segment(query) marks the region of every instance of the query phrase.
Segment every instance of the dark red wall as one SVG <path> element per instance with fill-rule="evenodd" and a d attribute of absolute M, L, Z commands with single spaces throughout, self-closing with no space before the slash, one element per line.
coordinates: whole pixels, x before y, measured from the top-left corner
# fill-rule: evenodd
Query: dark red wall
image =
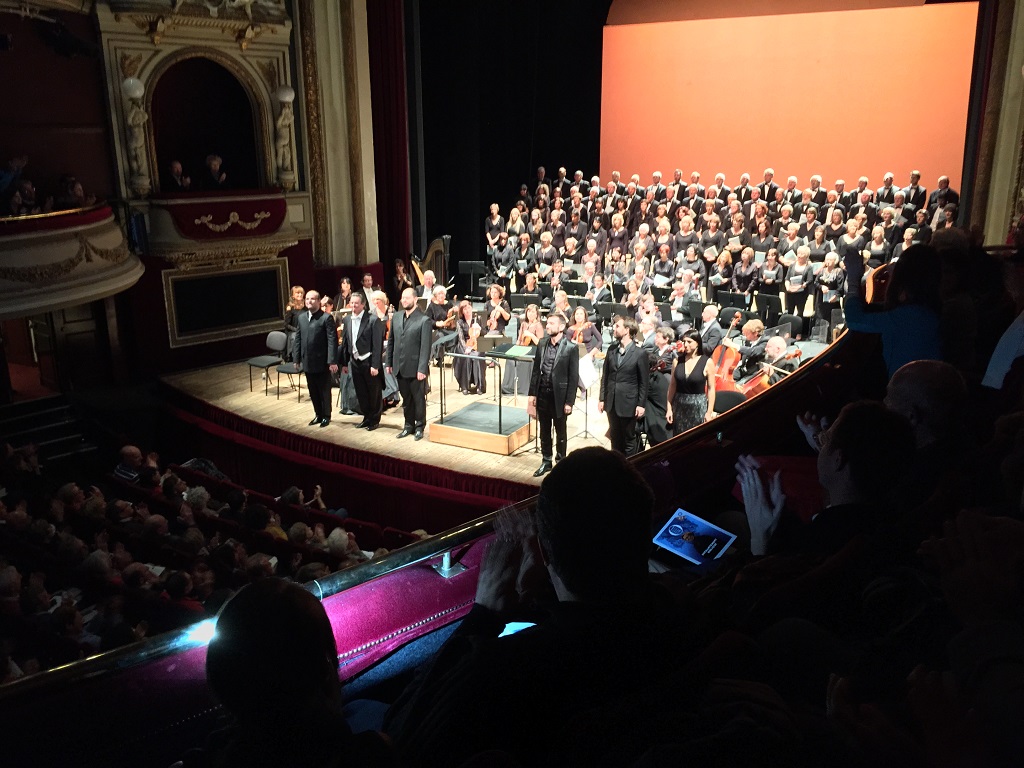
<path fill-rule="evenodd" d="M 107 100 L 99 49 L 99 36 L 91 17 L 77 14 L 54 14 L 67 27 L 60 46 L 91 49 L 93 54 L 62 55 L 44 42 L 38 29 L 50 35 L 56 31 L 52 24 L 30 22 L 8 14 L 0 14 L 0 34 L 12 36 L 13 50 L 0 51 L 0 78 L 4 91 L 3 117 L 0 121 L 0 163 L 6 164 L 11 157 L 27 154 L 30 160 L 23 176 L 32 180 L 41 193 L 53 193 L 60 175 L 72 173 L 82 182 L 86 192 L 107 199 L 115 189 L 107 119 Z M 83 44 L 71 43 L 72 38 Z"/>

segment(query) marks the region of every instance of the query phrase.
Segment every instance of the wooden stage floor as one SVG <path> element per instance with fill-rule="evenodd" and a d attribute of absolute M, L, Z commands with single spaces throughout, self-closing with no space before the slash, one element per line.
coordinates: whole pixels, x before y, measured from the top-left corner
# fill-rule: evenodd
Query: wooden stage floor
<path fill-rule="evenodd" d="M 166 384 L 202 401 L 245 418 L 284 430 L 292 430 L 313 438 L 423 464 L 528 484 L 540 485 L 533 473 L 542 461 L 539 451 L 535 453 L 533 440 L 509 457 L 475 450 L 429 442 L 430 425 L 440 416 L 440 369 L 431 366 L 432 393 L 428 395 L 426 437 L 418 442 L 411 437 L 399 440 L 395 436 L 403 427 L 402 407 L 385 410 L 379 430 L 369 432 L 353 427 L 361 420 L 361 416 L 343 416 L 336 409 L 328 428 L 306 426 L 313 414 L 303 380 L 302 401 L 298 403 L 296 393 L 282 378 L 281 399 L 275 399 L 275 374 L 271 372 L 270 396 L 264 396 L 258 372 L 254 371 L 253 392 L 249 391 L 248 366 L 243 361 L 161 377 Z M 591 445 L 609 446 L 606 416 L 597 413 L 596 383 L 587 402 L 578 397 L 575 411 L 567 419 L 568 451 Z M 493 402 L 494 371 L 488 371 L 488 392 L 483 395 L 461 395 L 449 368 L 443 368 L 446 381 L 446 410 L 449 415 L 475 401 Z M 591 437 L 572 437 L 584 431 L 584 407 L 588 408 L 588 429 Z M 503 395 L 503 407 L 513 407 L 513 396 Z M 525 408 L 526 396 L 518 396 L 518 407 Z M 333 401 L 337 404 L 336 388 Z"/>

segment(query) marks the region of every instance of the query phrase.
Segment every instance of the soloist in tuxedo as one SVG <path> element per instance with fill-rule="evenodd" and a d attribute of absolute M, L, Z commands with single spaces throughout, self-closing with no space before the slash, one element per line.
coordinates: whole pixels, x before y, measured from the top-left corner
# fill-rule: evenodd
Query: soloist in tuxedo
<path fill-rule="evenodd" d="M 315 417 L 308 425 L 319 424 L 321 428 L 329 425 L 332 410 L 331 383 L 331 374 L 337 371 L 337 339 L 336 326 L 333 316 L 320 309 L 320 294 L 316 291 L 308 291 L 305 297 L 306 312 L 298 313 L 298 330 L 293 338 L 292 347 L 293 360 L 297 368 L 305 373 L 311 401 L 315 412 Z"/>
<path fill-rule="evenodd" d="M 351 366 L 353 384 L 363 417 L 357 427 L 373 431 L 378 427 L 383 409 L 382 387 L 383 383 L 383 351 L 384 323 L 372 312 L 367 312 L 362 293 L 354 293 L 351 300 L 352 313 L 343 320 L 342 342 L 339 351 L 339 363 L 344 374 Z"/>
<path fill-rule="evenodd" d="M 600 400 L 598 406 L 599 412 L 607 413 L 612 449 L 629 456 L 637 452 L 636 428 L 637 420 L 643 418 L 649 385 L 649 361 L 646 353 L 632 341 L 638 330 L 635 321 L 621 316 L 614 319 L 613 334 L 616 342 L 607 350 L 602 376 Z"/>
<path fill-rule="evenodd" d="M 404 407 L 404 427 L 396 437 L 403 438 L 414 433 L 416 441 L 422 439 L 425 425 L 426 395 L 432 333 L 432 324 L 424 313 L 416 307 L 416 290 L 408 288 L 403 291 L 400 302 L 402 310 L 392 317 L 392 331 L 387 352 L 387 371 L 396 375 Z"/>
<path fill-rule="evenodd" d="M 567 447 L 566 420 L 574 405 L 579 377 L 579 349 L 565 334 L 566 320 L 560 313 L 553 313 L 547 317 L 546 334 L 536 348 L 529 389 L 528 412 L 537 417 L 542 449 L 542 463 L 533 476 L 539 477 L 552 469 L 552 425 L 556 435 L 554 460 L 559 461 L 565 457 Z"/>

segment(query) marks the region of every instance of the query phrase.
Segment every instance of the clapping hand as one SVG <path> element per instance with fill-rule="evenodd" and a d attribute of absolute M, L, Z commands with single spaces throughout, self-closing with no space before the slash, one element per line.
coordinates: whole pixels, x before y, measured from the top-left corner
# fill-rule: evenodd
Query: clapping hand
<path fill-rule="evenodd" d="M 751 455 L 741 455 L 736 464 L 738 479 L 742 492 L 745 510 L 751 533 L 751 553 L 756 556 L 764 555 L 767 550 L 767 545 L 779 522 L 786 498 L 781 489 L 781 474 L 777 471 L 768 482 L 767 488 L 760 475 L 760 465 Z"/>

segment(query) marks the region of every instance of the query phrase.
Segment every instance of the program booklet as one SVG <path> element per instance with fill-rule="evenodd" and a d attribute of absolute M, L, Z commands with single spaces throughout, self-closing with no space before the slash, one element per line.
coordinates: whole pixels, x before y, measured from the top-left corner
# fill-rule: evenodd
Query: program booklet
<path fill-rule="evenodd" d="M 693 564 L 703 566 L 721 557 L 736 539 L 735 535 L 681 508 L 676 511 L 665 525 L 653 539 L 654 544 L 678 555 Z"/>

